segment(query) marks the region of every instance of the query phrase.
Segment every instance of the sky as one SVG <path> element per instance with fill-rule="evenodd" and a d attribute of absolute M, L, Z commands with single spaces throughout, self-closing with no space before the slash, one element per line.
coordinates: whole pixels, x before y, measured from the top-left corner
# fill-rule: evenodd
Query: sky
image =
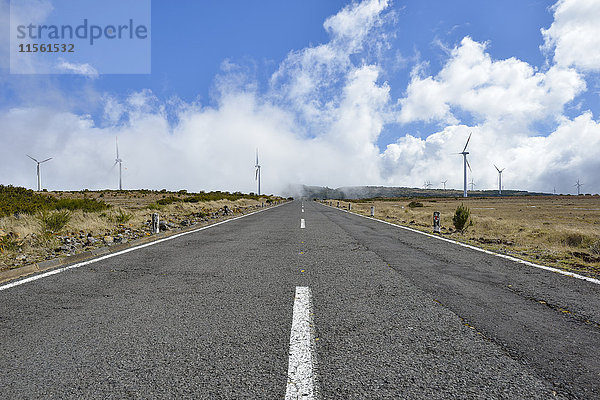
<path fill-rule="evenodd" d="M 18 22 L 40 24 L 75 17 L 57 0 L 0 0 L 0 184 L 36 188 L 36 164 L 25 155 L 52 160 L 42 165 L 42 184 L 47 190 L 118 189 L 115 144 L 117 136 L 125 189 L 256 191 L 255 152 L 259 148 L 262 193 L 285 194 L 290 185 L 302 184 L 334 187 L 364 185 L 422 187 L 427 180 L 436 188 L 463 188 L 463 163 L 461 153 L 469 135 L 469 179 L 478 190 L 498 188 L 498 174 L 494 165 L 505 169 L 501 177 L 504 189 L 576 194 L 579 179 L 582 193 L 600 193 L 600 3 L 596 0 L 394 0 L 186 1 L 176 2 L 140 0 L 125 11 L 118 3 L 82 0 L 81 16 L 105 23 L 110 16 L 150 21 L 144 46 L 123 50 L 114 41 L 102 39 L 87 53 L 81 51 L 68 59 L 42 54 L 17 54 L 11 43 Z"/>

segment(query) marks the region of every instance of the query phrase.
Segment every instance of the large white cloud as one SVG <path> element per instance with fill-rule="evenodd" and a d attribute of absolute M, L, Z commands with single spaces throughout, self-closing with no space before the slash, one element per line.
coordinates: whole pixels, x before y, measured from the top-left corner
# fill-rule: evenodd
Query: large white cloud
<path fill-rule="evenodd" d="M 526 121 L 531 122 L 554 115 L 560 115 L 565 104 L 572 100 L 585 89 L 585 82 L 575 70 L 554 66 L 545 72 L 538 72 L 528 63 L 512 58 L 504 60 L 493 60 L 485 50 L 485 44 L 476 42 L 466 36 L 457 47 L 452 50 L 448 61 L 436 76 L 421 76 L 420 68 L 414 69 L 406 97 L 400 100 L 401 110 L 399 117 L 401 122 L 409 122 L 421 120 L 454 123 L 458 121 L 451 111 L 454 106 L 472 114 L 481 121 L 494 120 Z"/>
<path fill-rule="evenodd" d="M 574 66 L 583 70 L 600 72 L 600 26 L 600 2 L 596 0 L 559 0 L 552 8 L 554 15 L 554 21 L 549 28 L 540 30 L 544 37 L 544 44 L 543 48 L 547 51 L 554 51 L 554 60 L 557 65 L 564 67 Z"/>

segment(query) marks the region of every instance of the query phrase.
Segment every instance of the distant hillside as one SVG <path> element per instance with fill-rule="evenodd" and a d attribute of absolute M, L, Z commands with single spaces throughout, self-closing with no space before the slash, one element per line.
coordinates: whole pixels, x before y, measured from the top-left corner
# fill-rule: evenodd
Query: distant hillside
<path fill-rule="evenodd" d="M 383 198 L 435 197 L 462 197 L 463 193 L 461 190 L 426 189 L 402 187 L 365 186 L 342 187 L 334 189 L 327 187 L 300 185 L 289 189 L 289 196 L 320 199 L 360 199 Z M 497 190 L 477 190 L 468 192 L 469 197 L 499 197 Z M 501 196 L 551 195 L 547 193 L 543 193 L 511 190 L 503 190 Z"/>

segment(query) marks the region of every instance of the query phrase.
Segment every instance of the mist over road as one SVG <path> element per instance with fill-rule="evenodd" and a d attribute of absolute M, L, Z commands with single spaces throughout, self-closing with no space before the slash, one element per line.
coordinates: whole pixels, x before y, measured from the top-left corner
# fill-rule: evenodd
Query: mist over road
<path fill-rule="evenodd" d="M 313 398 L 331 399 L 530 398 L 596 398 L 600 396 L 600 286 L 516 263 L 387 225 L 313 202 L 299 200 L 217 226 L 0 291 L 0 370 L 0 398 L 186 398 L 219 399 L 249 398 L 286 399 L 292 391 L 310 390 Z"/>

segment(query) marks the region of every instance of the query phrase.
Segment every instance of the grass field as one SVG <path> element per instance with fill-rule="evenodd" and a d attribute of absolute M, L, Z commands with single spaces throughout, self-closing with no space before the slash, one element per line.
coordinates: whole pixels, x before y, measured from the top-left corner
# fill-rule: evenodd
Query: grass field
<path fill-rule="evenodd" d="M 365 215 L 370 215 L 371 206 L 375 207 L 376 218 L 428 232 L 432 232 L 433 211 L 441 212 L 442 236 L 526 260 L 594 277 L 600 277 L 600 196 L 523 196 L 506 198 L 471 198 L 405 199 L 362 201 L 352 201 L 352 211 Z M 472 224 L 463 232 L 456 231 L 453 226 L 452 218 L 457 207 L 462 204 L 470 208 Z M 411 201 L 421 203 L 423 207 L 408 207 Z M 348 201 L 340 200 L 340 206 L 348 208 Z M 330 200 L 333 206 L 337 206 L 338 200 Z"/>
<path fill-rule="evenodd" d="M 0 187 L 0 267 L 0 271 L 54 258 L 78 253 L 96 248 L 125 242 L 149 235 L 151 214 L 157 212 L 164 223 L 163 228 L 167 230 L 197 225 L 202 226 L 230 215 L 241 214 L 283 199 L 275 196 L 257 196 L 250 194 L 220 192 L 200 193 L 153 191 L 94 191 L 37 193 L 23 188 Z"/>

